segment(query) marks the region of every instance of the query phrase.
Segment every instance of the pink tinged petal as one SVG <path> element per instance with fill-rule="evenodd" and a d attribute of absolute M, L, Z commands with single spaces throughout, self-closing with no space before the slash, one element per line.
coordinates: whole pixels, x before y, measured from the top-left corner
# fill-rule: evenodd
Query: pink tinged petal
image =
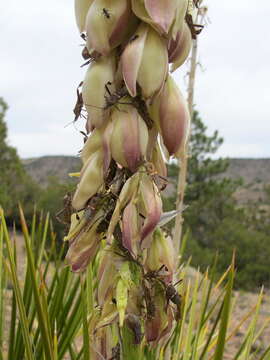
<path fill-rule="evenodd" d="M 133 202 L 131 201 L 124 210 L 122 220 L 122 243 L 125 248 L 134 256 L 136 257 L 137 255 L 137 246 L 139 242 L 140 236 L 139 237 L 138 216 L 138 212 L 137 208 Z"/>
<path fill-rule="evenodd" d="M 156 309 L 154 318 L 146 320 L 145 328 L 146 338 L 148 342 L 152 342 L 157 340 L 158 339 L 159 339 L 161 334 L 168 324 L 168 319 L 167 314 L 165 310 L 165 302 L 166 300 L 163 293 L 157 286 L 155 289 L 154 302 L 156 306 L 155 307 Z"/>
<path fill-rule="evenodd" d="M 177 4 L 175 0 L 145 0 L 145 7 L 148 13 L 155 23 L 161 28 L 163 32 L 168 33 L 176 14 L 176 6 Z"/>
<path fill-rule="evenodd" d="M 75 262 L 71 257 L 73 255 L 67 255 L 67 260 L 70 262 L 72 271 L 75 272 L 84 272 L 90 262 L 95 256 L 97 252 L 98 248 L 98 243 L 96 243 L 90 248 L 81 253 L 77 256 Z"/>
<path fill-rule="evenodd" d="M 127 33 L 127 30 L 129 27 L 134 22 L 132 16 L 130 3 L 128 1 L 124 1 L 123 3 L 124 7 L 120 12 L 118 9 L 118 13 L 121 13 L 117 22 L 111 33 L 109 41 L 112 48 L 116 47 L 117 46 L 122 42 L 124 33 Z"/>
<path fill-rule="evenodd" d="M 148 130 L 146 124 L 139 115 L 136 109 L 129 105 L 125 105 L 120 108 L 121 111 L 115 110 L 112 115 L 113 123 L 113 130 L 111 138 L 111 149 L 114 160 L 124 167 L 128 167 L 132 172 L 136 171 L 141 161 L 145 157 L 148 141 Z"/>
<path fill-rule="evenodd" d="M 141 196 L 146 212 L 146 217 L 142 228 L 141 235 L 141 248 L 148 248 L 151 244 L 151 239 L 152 239 L 149 235 L 153 232 L 157 225 L 160 220 L 161 215 L 162 211 L 162 202 L 161 197 L 158 190 L 156 186 L 148 176 L 144 176 L 141 182 L 140 191 L 141 189 Z"/>
<path fill-rule="evenodd" d="M 123 77 L 127 88 L 131 96 L 135 97 L 137 93 L 136 84 L 139 70 L 141 63 L 146 38 L 148 30 L 147 25 L 141 24 L 138 29 L 134 36 L 134 40 L 131 41 L 126 47 L 122 55 L 121 60 L 121 65 Z"/>
<path fill-rule="evenodd" d="M 140 175 L 141 174 L 137 173 L 136 174 L 129 178 L 124 185 L 122 189 L 118 199 L 112 216 L 110 222 L 109 227 L 107 233 L 107 242 L 110 244 L 112 240 L 112 236 L 116 225 L 119 220 L 120 220 L 120 216 L 122 209 L 124 209 L 133 196 L 136 196 L 138 189 L 138 184 L 140 179 Z"/>
<path fill-rule="evenodd" d="M 152 319 L 147 319 L 145 325 L 145 334 L 147 342 L 152 342 L 156 340 L 159 336 L 159 332 L 161 324 L 161 319 L 159 315 L 159 314 Z"/>
<path fill-rule="evenodd" d="M 153 29 L 149 27 L 140 66 L 137 78 L 137 81 L 140 86 L 142 90 L 142 94 L 145 99 L 151 98 L 159 93 L 163 86 L 168 72 L 168 56 L 167 47 L 164 39 L 157 34 Z M 154 65 L 155 71 L 152 70 Z"/>
<path fill-rule="evenodd" d="M 139 115 L 136 109 L 131 109 L 129 113 L 128 121 L 126 123 L 122 123 L 123 129 L 123 134 L 124 152 L 127 164 L 129 169 L 134 173 L 137 169 L 146 152 L 148 141 L 148 130 L 146 125 L 142 118 Z"/>
<path fill-rule="evenodd" d="M 172 78 L 173 77 L 168 76 L 167 80 L 160 98 L 159 117 L 160 125 L 163 141 L 170 155 L 176 154 L 185 144 L 187 136 L 187 133 L 190 121 L 190 117 L 186 101 Z"/>
<path fill-rule="evenodd" d="M 188 26 L 185 21 L 181 30 L 181 31 L 178 32 L 175 40 L 171 39 L 169 42 L 168 46 L 169 58 L 169 62 L 173 64 L 171 68 L 171 72 L 173 72 L 185 62 L 190 52 L 192 45 L 192 40 L 191 33 Z"/>
<path fill-rule="evenodd" d="M 80 272 L 84 271 L 89 263 L 95 256 L 99 247 L 100 239 L 96 232 L 97 223 L 91 228 L 89 232 L 80 232 L 70 243 L 69 249 L 66 256 L 67 261 L 71 265 L 72 271 L 76 272 Z"/>

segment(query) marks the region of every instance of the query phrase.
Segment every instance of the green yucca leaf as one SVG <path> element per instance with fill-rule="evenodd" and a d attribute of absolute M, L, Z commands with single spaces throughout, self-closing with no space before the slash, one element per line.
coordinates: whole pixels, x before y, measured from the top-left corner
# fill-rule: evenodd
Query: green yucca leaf
<path fill-rule="evenodd" d="M 93 274 L 92 263 L 90 263 L 87 268 L 86 277 L 86 291 L 87 301 L 87 305 L 88 309 L 91 314 L 94 308 L 94 299 L 93 278 Z"/>
<path fill-rule="evenodd" d="M 85 288 L 85 282 L 83 279 L 82 274 L 80 278 L 81 282 L 81 301 L 82 311 L 83 331 L 83 350 L 84 348 L 83 360 L 90 360 L 90 343 L 89 338 L 88 323 L 87 319 L 88 311 L 86 295 Z"/>
<path fill-rule="evenodd" d="M 199 276 L 199 272 L 197 272 L 197 274 L 193 291 L 191 306 L 190 314 L 188 323 L 188 327 L 187 331 L 186 336 L 184 351 L 183 360 L 187 360 L 190 358 L 192 350 L 191 346 L 193 337 L 193 333 L 195 325 L 196 319 L 196 309 L 198 297 Z"/>
<path fill-rule="evenodd" d="M 47 321 L 46 314 L 47 310 L 42 303 L 39 290 L 37 277 L 33 255 L 30 245 L 30 239 L 27 226 L 21 206 L 19 209 L 23 233 L 24 235 L 27 257 L 29 263 L 30 275 L 31 283 L 33 287 L 33 295 L 35 300 L 35 304 L 40 331 L 42 335 L 42 342 L 44 349 L 44 351 L 47 357 L 53 359 L 53 350 L 51 334 L 49 330 L 49 325 Z"/>
<path fill-rule="evenodd" d="M 188 228 L 183 237 L 181 243 L 180 251 L 179 252 L 180 259 L 182 259 L 182 258 L 184 254 L 187 242 L 190 236 L 191 230 L 190 232 L 190 228 Z"/>
<path fill-rule="evenodd" d="M 221 316 L 220 325 L 217 343 L 214 358 L 214 360 L 222 360 L 225 346 L 226 335 L 230 316 L 230 309 L 231 305 L 232 293 L 234 278 L 234 255 L 233 257 L 232 264 L 231 264 L 228 281 L 226 289 L 226 293 L 224 299 Z"/>
<path fill-rule="evenodd" d="M 268 360 L 270 357 L 270 344 L 269 346 L 265 351 L 261 357 L 260 356 L 259 360 Z"/>
<path fill-rule="evenodd" d="M 21 327 L 22 325 L 22 335 L 24 340 L 26 355 L 28 360 L 34 360 L 32 350 L 31 337 L 29 331 L 27 318 L 22 296 L 17 275 L 16 274 L 16 267 L 13 254 L 12 247 L 5 220 L 4 218 L 4 214 L 2 209 L 0 209 L 1 225 L 2 230 L 4 234 L 5 241 L 6 241 L 8 257 L 9 261 L 10 269 L 10 275 L 12 279 L 17 303 L 19 312 Z"/>

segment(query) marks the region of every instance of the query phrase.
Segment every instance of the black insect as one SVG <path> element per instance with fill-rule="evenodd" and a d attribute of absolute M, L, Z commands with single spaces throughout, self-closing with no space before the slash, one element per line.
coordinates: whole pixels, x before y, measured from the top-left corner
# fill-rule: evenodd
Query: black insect
<path fill-rule="evenodd" d="M 109 11 L 110 10 L 108 10 L 105 8 L 104 7 L 102 11 L 104 16 L 108 19 L 110 19 L 111 15 Z"/>
<path fill-rule="evenodd" d="M 175 288 L 174 285 L 171 284 L 167 286 L 166 291 L 166 296 L 167 300 L 172 302 L 176 305 L 180 305 L 181 303 L 181 297 Z"/>

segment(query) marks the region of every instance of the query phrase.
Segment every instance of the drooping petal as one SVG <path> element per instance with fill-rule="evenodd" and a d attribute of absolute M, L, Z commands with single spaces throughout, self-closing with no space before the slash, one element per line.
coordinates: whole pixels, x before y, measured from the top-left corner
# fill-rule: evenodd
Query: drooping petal
<path fill-rule="evenodd" d="M 161 197 L 158 190 L 156 186 L 150 177 L 145 174 L 142 179 L 140 184 L 141 200 L 143 202 L 145 210 L 145 220 L 142 228 L 141 235 L 141 248 L 148 248 L 151 243 L 151 239 L 149 236 L 154 230 L 160 220 L 161 215 L 162 211 L 162 202 Z"/>
<path fill-rule="evenodd" d="M 112 53 L 109 57 L 102 57 L 98 60 L 90 65 L 85 77 L 82 88 L 82 93 L 83 101 L 90 119 L 93 126 L 97 128 L 101 127 L 108 116 L 110 111 L 105 111 L 104 108 L 106 105 L 106 101 L 105 96 L 108 95 L 106 91 L 106 84 L 111 83 L 110 87 L 112 92 L 114 92 L 114 87 L 115 57 Z"/>
<path fill-rule="evenodd" d="M 111 139 L 111 144 L 112 158 L 124 167 L 128 167 L 132 172 L 136 171 L 140 163 L 145 156 L 148 142 L 148 131 L 147 126 L 134 107 L 129 105 L 119 107 L 121 111 L 115 109 L 112 114 L 113 128 Z"/>
<path fill-rule="evenodd" d="M 135 34 L 133 39 L 126 47 L 122 55 L 121 60 L 122 69 L 124 81 L 131 96 L 137 96 L 136 82 L 140 85 L 143 97 L 147 99 L 152 97 L 159 92 L 163 85 L 167 75 L 168 69 L 168 56 L 167 47 L 164 39 L 159 36 L 153 29 L 146 24 L 142 23 Z M 155 64 L 155 71 L 153 71 L 153 64 Z"/>
<path fill-rule="evenodd" d="M 68 262 L 71 266 L 72 271 L 76 272 L 80 272 L 84 271 L 89 263 L 95 256 L 97 252 L 100 245 L 100 235 L 96 231 L 97 227 L 102 220 L 102 216 L 104 215 L 102 208 L 90 221 L 86 211 L 81 212 L 78 214 L 73 214 L 71 218 L 72 222 L 72 227 L 67 237 L 69 241 L 69 249 L 67 253 L 66 258 Z"/>
<path fill-rule="evenodd" d="M 159 176 L 160 175 L 162 177 L 167 177 L 167 167 L 163 156 L 159 145 L 157 142 L 153 150 L 152 157 L 152 161 Z"/>
<path fill-rule="evenodd" d="M 93 131 L 88 138 L 83 148 L 81 154 L 81 158 L 84 166 L 88 159 L 89 161 L 90 156 L 101 148 L 102 144 L 102 135 L 99 129 L 94 129 Z"/>
<path fill-rule="evenodd" d="M 144 22 L 150 25 L 161 35 L 167 34 L 168 31 L 176 15 L 176 2 L 181 0 L 173 0 L 171 1 L 165 0 L 168 6 L 163 13 L 165 7 L 162 1 L 148 1 L 147 5 L 145 0 L 132 0 L 132 9 L 136 16 Z"/>
<path fill-rule="evenodd" d="M 133 196 L 135 196 L 138 190 L 138 186 L 140 178 L 140 174 L 139 173 L 135 173 L 134 175 L 127 180 L 122 189 L 118 199 L 112 216 L 110 222 L 109 227 L 107 233 L 107 243 L 111 243 L 113 233 L 115 229 L 116 223 L 120 220 L 120 216 L 122 209 L 124 209 Z"/>
<path fill-rule="evenodd" d="M 137 92 L 136 86 L 139 68 L 140 68 L 146 38 L 148 30 L 147 26 L 141 25 L 137 30 L 134 35 L 133 40 L 129 42 L 124 51 L 121 58 L 121 66 L 124 80 L 127 88 L 129 92 L 132 97 L 136 96 Z"/>
<path fill-rule="evenodd" d="M 175 39 L 176 39 L 177 34 L 182 27 L 184 22 L 185 17 L 187 12 L 189 0 L 176 0 L 177 4 L 176 18 L 172 27 L 172 38 Z"/>
<path fill-rule="evenodd" d="M 137 81 L 140 86 L 142 90 L 142 94 L 145 99 L 151 98 L 158 93 L 159 93 L 163 86 L 168 72 L 168 54 L 166 45 L 165 40 L 158 35 L 153 29 L 149 28 L 147 34 L 143 54 L 141 61 L 141 65 L 138 74 Z M 153 63 L 155 67 L 155 71 L 153 71 Z"/>
<path fill-rule="evenodd" d="M 170 155 L 176 154 L 185 144 L 189 127 L 190 121 L 190 116 L 186 101 L 180 91 L 176 84 L 171 76 L 168 77 L 163 90 L 160 96 L 159 113 L 159 123 L 161 130 L 162 137 L 165 145 Z"/>
<path fill-rule="evenodd" d="M 111 50 L 119 45 L 125 37 L 129 30 L 128 25 L 132 15 L 129 0 L 123 0 L 113 1 L 107 0 L 95 0 L 89 9 L 86 20 L 87 40 L 87 45 L 89 52 L 94 50 L 105 56 L 109 54 Z"/>
<path fill-rule="evenodd" d="M 97 151 L 90 157 L 88 161 L 82 169 L 81 174 L 80 181 L 78 185 L 72 201 L 72 205 L 76 210 L 80 210 L 84 208 L 87 202 L 92 196 L 96 194 L 104 182 L 103 173 L 103 155 L 102 151 Z"/>
<path fill-rule="evenodd" d="M 149 342 L 153 342 L 160 338 L 160 336 L 164 330 L 168 325 L 168 320 L 166 308 L 166 298 L 164 297 L 164 293 L 162 288 L 160 284 L 156 284 L 155 287 L 154 301 L 155 305 L 155 316 L 152 318 L 147 318 L 145 325 L 145 330 L 146 340 Z"/>
<path fill-rule="evenodd" d="M 190 30 L 185 21 L 182 28 L 180 32 L 178 32 L 175 40 L 171 39 L 169 42 L 168 48 L 169 54 L 169 62 L 173 64 L 171 68 L 171 72 L 173 72 L 185 62 L 190 52 L 192 44 L 192 38 Z"/>
<path fill-rule="evenodd" d="M 134 256 L 136 257 L 137 255 L 137 248 L 140 238 L 139 228 L 138 221 L 138 211 L 136 206 L 132 200 L 126 207 L 123 213 L 122 222 L 122 243 L 125 248 Z"/>
<path fill-rule="evenodd" d="M 160 229 L 156 229 L 153 235 L 153 239 L 152 240 L 151 245 L 147 252 L 147 256 L 145 264 L 149 271 L 155 271 L 159 270 L 164 264 L 167 268 L 167 272 L 164 276 L 164 280 L 169 284 L 172 280 L 173 274 L 175 270 L 176 263 L 175 252 L 172 241 L 171 237 L 165 237 Z"/>
<path fill-rule="evenodd" d="M 90 7 L 94 0 L 75 0 L 75 16 L 77 25 L 80 32 L 81 33 L 85 31 L 86 29 L 85 25 L 86 19 L 87 14 Z"/>
<path fill-rule="evenodd" d="M 145 7 L 148 13 L 154 22 L 156 24 L 161 28 L 164 33 L 168 33 L 169 30 L 174 20 L 176 13 L 176 8 L 177 4 L 176 0 L 145 0 Z"/>

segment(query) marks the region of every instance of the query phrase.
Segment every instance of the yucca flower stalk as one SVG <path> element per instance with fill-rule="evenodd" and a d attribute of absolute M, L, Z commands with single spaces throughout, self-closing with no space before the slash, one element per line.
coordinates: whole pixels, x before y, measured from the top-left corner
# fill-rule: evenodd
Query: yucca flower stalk
<path fill-rule="evenodd" d="M 69 232 L 65 238 L 70 244 L 66 258 L 74 272 L 83 272 L 91 261 L 97 260 L 98 265 L 97 278 L 96 307 L 89 320 L 89 333 L 93 359 L 114 358 L 117 347 L 125 348 L 120 336 L 113 336 L 116 327 L 120 329 L 120 334 L 129 333 L 134 344 L 148 343 L 154 346 L 164 346 L 181 315 L 181 300 L 175 285 L 178 259 L 171 237 L 163 232 L 162 226 L 175 216 L 176 212 L 165 214 L 162 209 L 161 191 L 166 187 L 166 162 L 172 156 L 179 158 L 185 150 L 189 131 L 190 117 L 186 102 L 169 72 L 173 71 L 184 63 L 190 51 L 192 39 L 197 33 L 193 20 L 197 10 L 197 0 L 114 0 L 75 0 L 75 14 L 78 27 L 85 44 L 82 56 L 90 64 L 82 84 L 82 93 L 78 93 L 78 101 L 74 111 L 77 119 L 85 108 L 87 121 L 86 125 L 87 139 L 81 152 L 82 167 L 78 184 L 72 200 L 73 213 Z"/>

